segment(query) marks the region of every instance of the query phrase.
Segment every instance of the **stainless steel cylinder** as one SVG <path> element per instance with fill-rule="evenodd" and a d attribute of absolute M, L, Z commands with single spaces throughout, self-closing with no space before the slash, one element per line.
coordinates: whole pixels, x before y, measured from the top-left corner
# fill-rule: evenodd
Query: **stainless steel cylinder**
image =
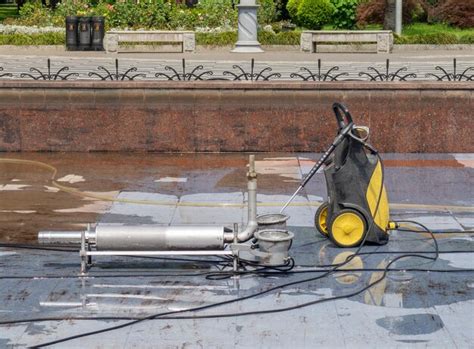
<path fill-rule="evenodd" d="M 38 233 L 38 243 L 44 245 L 70 245 L 79 246 L 81 243 L 81 237 L 82 231 L 42 231 Z M 88 237 L 85 238 L 90 238 L 90 236 Z"/>
<path fill-rule="evenodd" d="M 130 226 L 108 225 L 98 225 L 96 228 L 96 249 L 102 251 L 106 250 L 119 251 L 124 250 L 147 251 L 178 250 L 201 250 L 222 249 L 224 246 L 224 226 L 201 226 L 197 225 L 179 226 L 164 226 L 152 225 Z"/>
<path fill-rule="evenodd" d="M 293 233 L 286 230 L 276 229 L 269 229 L 267 230 L 260 230 L 255 233 L 255 238 L 257 238 L 260 251 L 265 252 L 271 254 L 267 257 L 262 257 L 260 262 L 265 265 L 283 265 L 286 263 L 288 256 L 288 251 L 291 246 L 294 235 Z"/>
<path fill-rule="evenodd" d="M 258 230 L 273 229 L 286 229 L 287 225 L 287 221 L 290 217 L 290 216 L 283 214 L 279 213 L 276 213 L 272 214 L 265 214 L 257 216 Z"/>

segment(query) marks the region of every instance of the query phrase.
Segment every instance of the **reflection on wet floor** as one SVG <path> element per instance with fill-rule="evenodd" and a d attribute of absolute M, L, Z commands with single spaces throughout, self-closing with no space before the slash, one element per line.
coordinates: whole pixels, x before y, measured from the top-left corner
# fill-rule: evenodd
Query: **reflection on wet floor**
<path fill-rule="evenodd" d="M 382 277 L 384 267 L 399 252 L 414 251 L 428 255 L 433 252 L 433 242 L 430 237 L 415 233 L 395 232 L 386 246 L 365 246 L 362 254 L 340 271 L 316 280 L 300 283 L 256 298 L 196 313 L 200 315 L 241 312 L 280 308 L 331 297 L 353 294 L 352 297 L 280 314 L 213 320 L 156 320 L 141 326 L 82 339 L 80 344 L 92 347 L 109 340 L 120 346 L 132 343 L 137 345 L 137 339 L 129 339 L 139 333 L 156 343 L 179 344 L 183 336 L 188 336 L 192 344 L 201 339 L 206 347 L 212 347 L 216 342 L 232 338 L 240 341 L 242 347 L 251 348 L 262 333 L 266 333 L 266 344 L 279 347 L 278 337 L 281 333 L 292 334 L 295 348 L 312 348 L 315 343 L 324 343 L 323 347 L 344 347 L 347 341 L 351 341 L 350 347 L 373 343 L 374 338 L 385 347 L 420 341 L 430 346 L 467 347 L 472 340 L 472 312 L 474 292 L 472 273 L 473 234 L 463 233 L 444 234 L 438 238 L 440 258 L 434 262 L 411 257 L 396 263 L 395 268 L 384 280 L 368 290 L 363 290 L 366 285 Z M 0 290 L 2 321 L 39 317 L 52 318 L 103 317 L 134 318 L 162 312 L 181 310 L 250 295 L 275 286 L 318 276 L 331 265 L 345 259 L 353 250 L 341 250 L 308 227 L 290 227 L 297 237 L 291 251 L 297 266 L 291 274 L 272 276 L 243 275 L 239 278 L 207 279 L 208 274 L 218 271 L 223 260 L 212 257 L 182 261 L 164 258 L 97 257 L 87 279 L 78 277 L 79 258 L 78 253 L 11 250 L 0 250 L 0 260 L 2 283 Z M 33 345 L 54 338 L 116 324 L 110 322 L 70 320 L 58 326 L 58 322 L 44 322 L 33 324 L 21 324 L 3 329 L 7 344 Z M 316 324 L 327 329 L 310 335 Z M 221 330 L 228 329 L 225 336 L 215 333 L 216 327 Z M 338 336 L 332 336 L 329 328 L 337 328 Z M 157 331 L 168 326 L 176 331 Z M 234 332 L 237 323 L 242 331 Z M 458 325 L 466 322 L 467 328 Z M 70 345 L 80 345 L 77 340 Z"/>

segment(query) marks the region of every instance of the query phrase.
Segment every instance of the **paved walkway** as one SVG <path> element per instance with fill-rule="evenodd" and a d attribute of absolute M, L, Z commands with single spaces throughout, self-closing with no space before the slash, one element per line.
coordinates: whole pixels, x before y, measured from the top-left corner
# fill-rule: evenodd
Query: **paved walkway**
<path fill-rule="evenodd" d="M 287 228 L 296 234 L 290 253 L 295 259 L 297 273 L 267 276 L 246 275 L 230 279 L 205 279 L 209 272 L 216 273 L 225 261 L 210 256 L 203 261 L 194 257 L 187 261 L 114 257 L 96 257 L 88 278 L 78 278 L 79 253 L 0 248 L 0 322 L 38 318 L 66 318 L 68 321 L 34 321 L 0 326 L 0 347 L 27 347 L 77 334 L 124 324 L 126 320 L 164 312 L 177 311 L 227 301 L 231 303 L 200 311 L 187 312 L 175 315 L 194 316 L 217 314 L 234 314 L 295 306 L 311 302 L 325 302 L 285 312 L 240 317 L 236 315 L 218 319 L 160 319 L 141 322 L 124 328 L 62 343 L 53 348 L 93 348 L 104 347 L 127 348 L 360 348 L 384 347 L 471 348 L 474 339 L 473 236 L 473 154 L 384 154 L 387 191 L 393 206 L 392 219 L 415 219 L 434 230 L 441 252 L 436 261 L 410 257 L 400 260 L 381 282 L 368 289 L 363 289 L 382 277 L 382 269 L 403 251 L 433 256 L 433 240 L 426 234 L 393 231 L 386 246 L 364 246 L 359 255 L 344 270 L 326 275 L 322 266 L 344 260 L 354 249 L 340 249 L 314 231 L 313 222 L 316 204 L 326 197 L 323 175 L 317 174 L 286 212 L 291 216 Z M 50 172 L 22 164 L 3 164 L 0 179 L 1 240 L 12 236 L 12 232 L 25 235 L 25 229 L 80 229 L 80 223 L 92 222 L 124 224 L 220 224 L 245 223 L 246 154 L 93 154 L 21 153 L 10 157 L 47 162 L 58 169 L 57 181 L 64 186 L 77 189 L 74 196 L 49 184 Z M 256 158 L 258 177 L 258 213 L 276 212 L 289 197 L 303 176 L 314 164 L 319 154 L 258 154 Z M 317 277 L 321 278 L 289 285 L 254 298 L 250 296 L 273 287 Z M 126 200 L 104 203 L 79 194 L 107 196 Z M 155 205 L 136 204 L 133 200 L 155 201 Z M 237 297 L 251 297 L 243 301 L 233 302 Z M 62 227 L 65 222 L 75 223 L 70 228 Z M 22 241 L 17 234 L 12 241 Z"/>
<path fill-rule="evenodd" d="M 215 78 L 233 78 L 232 74 L 223 74 L 227 71 L 238 75 L 241 71 L 233 65 L 239 65 L 246 73 L 251 71 L 251 58 L 255 59 L 254 73 L 258 73 L 270 66 L 272 71 L 264 71 L 263 78 L 273 73 L 280 73 L 281 77 L 273 76 L 272 79 L 299 80 L 303 78 L 291 73 L 299 73 L 306 79 L 312 74 L 326 74 L 331 68 L 338 66 L 339 70 L 331 70 L 328 80 L 340 73 L 347 73 L 338 77 L 338 80 L 369 80 L 370 76 L 362 73 L 368 73 L 374 76 L 378 73 L 368 67 L 373 67 L 381 73 L 386 73 L 386 59 L 390 60 L 389 74 L 398 72 L 395 81 L 409 73 L 417 75 L 406 77 L 410 80 L 436 80 L 436 78 L 425 74 L 444 75 L 435 67 L 440 66 L 450 73 L 454 72 L 453 59 L 457 59 L 456 73 L 461 73 L 470 67 L 474 67 L 474 50 L 464 50 L 450 51 L 446 50 L 428 51 L 399 52 L 390 54 L 336 54 L 332 53 L 322 54 L 307 54 L 296 50 L 280 51 L 270 51 L 260 54 L 231 54 L 228 49 L 214 50 L 206 50 L 194 53 L 127 53 L 115 55 L 102 52 L 70 52 L 57 48 L 32 48 L 4 47 L 0 46 L 0 65 L 5 72 L 12 73 L 14 78 L 20 78 L 22 73 L 28 73 L 30 68 L 34 67 L 45 73 L 47 69 L 47 59 L 51 58 L 51 73 L 55 73 L 61 68 L 66 66 L 70 68 L 68 72 L 76 72 L 80 76 L 71 76 L 70 79 L 97 79 L 97 76 L 89 77 L 88 72 L 96 72 L 104 75 L 98 67 L 103 66 L 115 74 L 115 59 L 119 59 L 119 73 L 123 73 L 132 67 L 137 67 L 137 72 L 128 75 L 142 74 L 135 79 L 156 79 L 155 73 L 165 73 L 170 76 L 175 73 L 171 70 L 166 70 L 166 66 L 173 67 L 177 72 L 182 74 L 182 58 L 186 59 L 186 73 L 192 72 L 194 68 L 202 65 L 202 69 L 195 70 L 196 75 L 212 70 L 212 75 L 208 74 L 201 75 L 202 79 Z M 474 69 L 470 69 L 465 75 L 472 76 Z M 321 71 L 318 70 L 318 59 L 321 59 Z M 308 68 L 310 71 L 301 71 L 302 67 Z M 406 71 L 398 70 L 406 67 Z M 160 78 L 166 79 L 165 75 Z"/>

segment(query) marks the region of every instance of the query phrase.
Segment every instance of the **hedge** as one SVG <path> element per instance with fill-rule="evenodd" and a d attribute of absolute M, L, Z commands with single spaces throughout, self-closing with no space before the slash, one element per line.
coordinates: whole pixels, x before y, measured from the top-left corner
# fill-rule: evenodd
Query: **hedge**
<path fill-rule="evenodd" d="M 436 45 L 459 44 L 474 44 L 474 33 L 468 33 L 458 37 L 451 33 L 436 33 L 434 34 L 420 34 L 408 36 L 395 37 L 395 44 L 427 44 Z M 50 32 L 48 33 L 26 34 L 15 33 L 13 34 L 0 34 L 0 45 L 65 45 L 65 33 Z M 259 31 L 258 36 L 259 42 L 263 45 L 300 45 L 300 31 L 294 31 L 274 33 L 266 31 Z M 196 33 L 196 45 L 219 46 L 232 46 L 237 40 L 237 32 L 224 32 L 220 33 Z"/>

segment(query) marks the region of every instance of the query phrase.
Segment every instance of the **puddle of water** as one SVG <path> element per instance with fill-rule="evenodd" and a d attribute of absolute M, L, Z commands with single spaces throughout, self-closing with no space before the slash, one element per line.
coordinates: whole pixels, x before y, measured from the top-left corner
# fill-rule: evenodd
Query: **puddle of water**
<path fill-rule="evenodd" d="M 444 326 L 443 322 L 439 316 L 435 314 L 411 314 L 413 315 L 397 316 L 389 316 L 376 320 L 377 324 L 389 331 L 390 334 L 397 335 L 421 335 L 435 332 L 443 328 Z"/>
<path fill-rule="evenodd" d="M 57 182 L 64 182 L 74 184 L 72 183 L 84 182 L 85 180 L 83 176 L 76 175 L 72 174 L 69 174 L 65 176 L 58 179 L 57 178 Z"/>
<path fill-rule="evenodd" d="M 4 185 L 0 185 L 0 191 L 19 191 L 25 188 L 30 187 L 29 185 L 18 185 L 10 184 L 6 184 Z"/>

